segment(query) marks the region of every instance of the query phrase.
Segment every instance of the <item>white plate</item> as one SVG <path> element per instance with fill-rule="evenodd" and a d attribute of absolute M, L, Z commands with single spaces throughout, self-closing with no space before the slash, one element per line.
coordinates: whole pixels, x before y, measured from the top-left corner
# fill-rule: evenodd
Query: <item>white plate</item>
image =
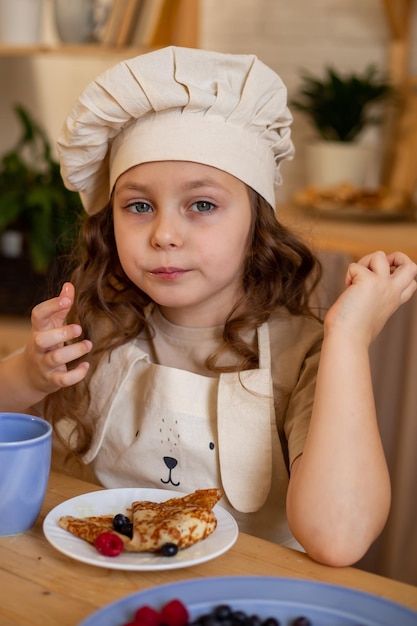
<path fill-rule="evenodd" d="M 221 505 L 216 505 L 213 510 L 217 519 L 217 529 L 206 539 L 178 552 L 174 557 L 165 557 L 150 553 L 133 553 L 123 552 L 115 557 L 107 557 L 100 554 L 94 546 L 58 526 L 58 521 L 61 516 L 70 515 L 77 517 L 125 513 L 133 501 L 145 500 L 159 502 L 175 497 L 182 497 L 184 493 L 170 490 L 137 488 L 123 488 L 121 489 L 110 489 L 83 494 L 66 501 L 54 508 L 45 518 L 43 528 L 47 540 L 59 551 L 79 561 L 100 567 L 115 569 L 140 571 L 174 569 L 196 565 L 212 559 L 226 552 L 236 541 L 238 534 L 238 526 L 233 517 Z"/>

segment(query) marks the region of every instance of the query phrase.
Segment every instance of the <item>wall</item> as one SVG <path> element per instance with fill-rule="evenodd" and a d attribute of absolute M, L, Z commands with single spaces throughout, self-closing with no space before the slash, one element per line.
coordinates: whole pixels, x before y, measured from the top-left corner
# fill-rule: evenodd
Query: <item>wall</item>
<path fill-rule="evenodd" d="M 361 70 L 371 62 L 376 63 L 382 70 L 386 68 L 389 33 L 381 0 L 274 0 L 201 0 L 201 47 L 240 53 L 254 53 L 279 73 L 287 86 L 291 97 L 297 87 L 300 68 L 320 74 L 324 65 L 331 64 L 343 71 Z M 15 102 L 24 103 L 46 128 L 51 139 L 55 141 L 65 115 L 84 86 L 102 70 L 122 59 L 124 55 L 81 56 L 43 55 L 32 58 L 0 58 L 0 79 L 2 86 L 0 105 L 0 152 L 4 152 L 17 138 L 18 131 L 12 108 Z M 284 201 L 304 183 L 303 148 L 312 132 L 303 116 L 295 114 L 293 137 L 297 152 L 295 161 L 283 165 L 284 182 L 278 197 Z M 45 0 L 44 38 L 51 41 L 56 37 L 50 13 L 52 0 Z M 417 54 L 412 53 L 417 68 Z M 414 12 L 417 24 L 417 5 Z"/>

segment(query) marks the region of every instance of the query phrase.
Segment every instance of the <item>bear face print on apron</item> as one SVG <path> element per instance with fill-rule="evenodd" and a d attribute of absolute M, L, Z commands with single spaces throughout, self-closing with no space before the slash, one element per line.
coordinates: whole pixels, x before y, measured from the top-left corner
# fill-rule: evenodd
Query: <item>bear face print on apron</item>
<path fill-rule="evenodd" d="M 218 378 L 203 376 L 183 370 L 151 363 L 148 356 L 133 342 L 114 351 L 109 362 L 101 364 L 92 381 L 91 395 L 96 398 L 95 411 L 99 417 L 93 445 L 83 459 L 85 463 L 92 463 L 98 480 L 107 488 L 128 487 L 167 488 L 186 493 L 202 488 L 221 487 L 226 497 L 220 502 L 238 519 L 247 520 L 243 529 L 256 535 L 257 526 L 267 529 L 263 534 L 269 538 L 276 538 L 271 528 L 271 513 L 279 526 L 285 526 L 284 540 L 290 536 L 285 521 L 285 497 L 288 484 L 288 474 L 276 430 L 270 364 L 269 332 L 267 322 L 258 328 L 259 369 L 221 374 Z"/>

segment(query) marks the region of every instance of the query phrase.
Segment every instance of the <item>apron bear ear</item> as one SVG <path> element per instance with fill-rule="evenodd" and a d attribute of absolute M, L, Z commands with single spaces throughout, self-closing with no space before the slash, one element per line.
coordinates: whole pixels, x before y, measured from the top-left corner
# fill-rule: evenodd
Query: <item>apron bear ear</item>
<path fill-rule="evenodd" d="M 264 505 L 271 489 L 272 475 L 272 431 L 271 424 L 274 419 L 272 392 L 272 383 L 270 369 L 260 369 L 236 373 L 227 373 L 220 376 L 218 399 L 218 428 L 220 471 L 223 489 L 231 505 L 237 510 L 243 513 L 256 512 Z"/>

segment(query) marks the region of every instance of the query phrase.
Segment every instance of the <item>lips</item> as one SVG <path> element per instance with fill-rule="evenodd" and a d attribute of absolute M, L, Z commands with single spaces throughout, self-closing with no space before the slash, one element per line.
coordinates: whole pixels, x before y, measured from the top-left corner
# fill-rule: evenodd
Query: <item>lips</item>
<path fill-rule="evenodd" d="M 179 278 L 186 274 L 189 270 L 181 268 L 173 267 L 159 267 L 154 269 L 150 270 L 150 274 L 157 277 L 166 280 L 174 280 Z"/>

